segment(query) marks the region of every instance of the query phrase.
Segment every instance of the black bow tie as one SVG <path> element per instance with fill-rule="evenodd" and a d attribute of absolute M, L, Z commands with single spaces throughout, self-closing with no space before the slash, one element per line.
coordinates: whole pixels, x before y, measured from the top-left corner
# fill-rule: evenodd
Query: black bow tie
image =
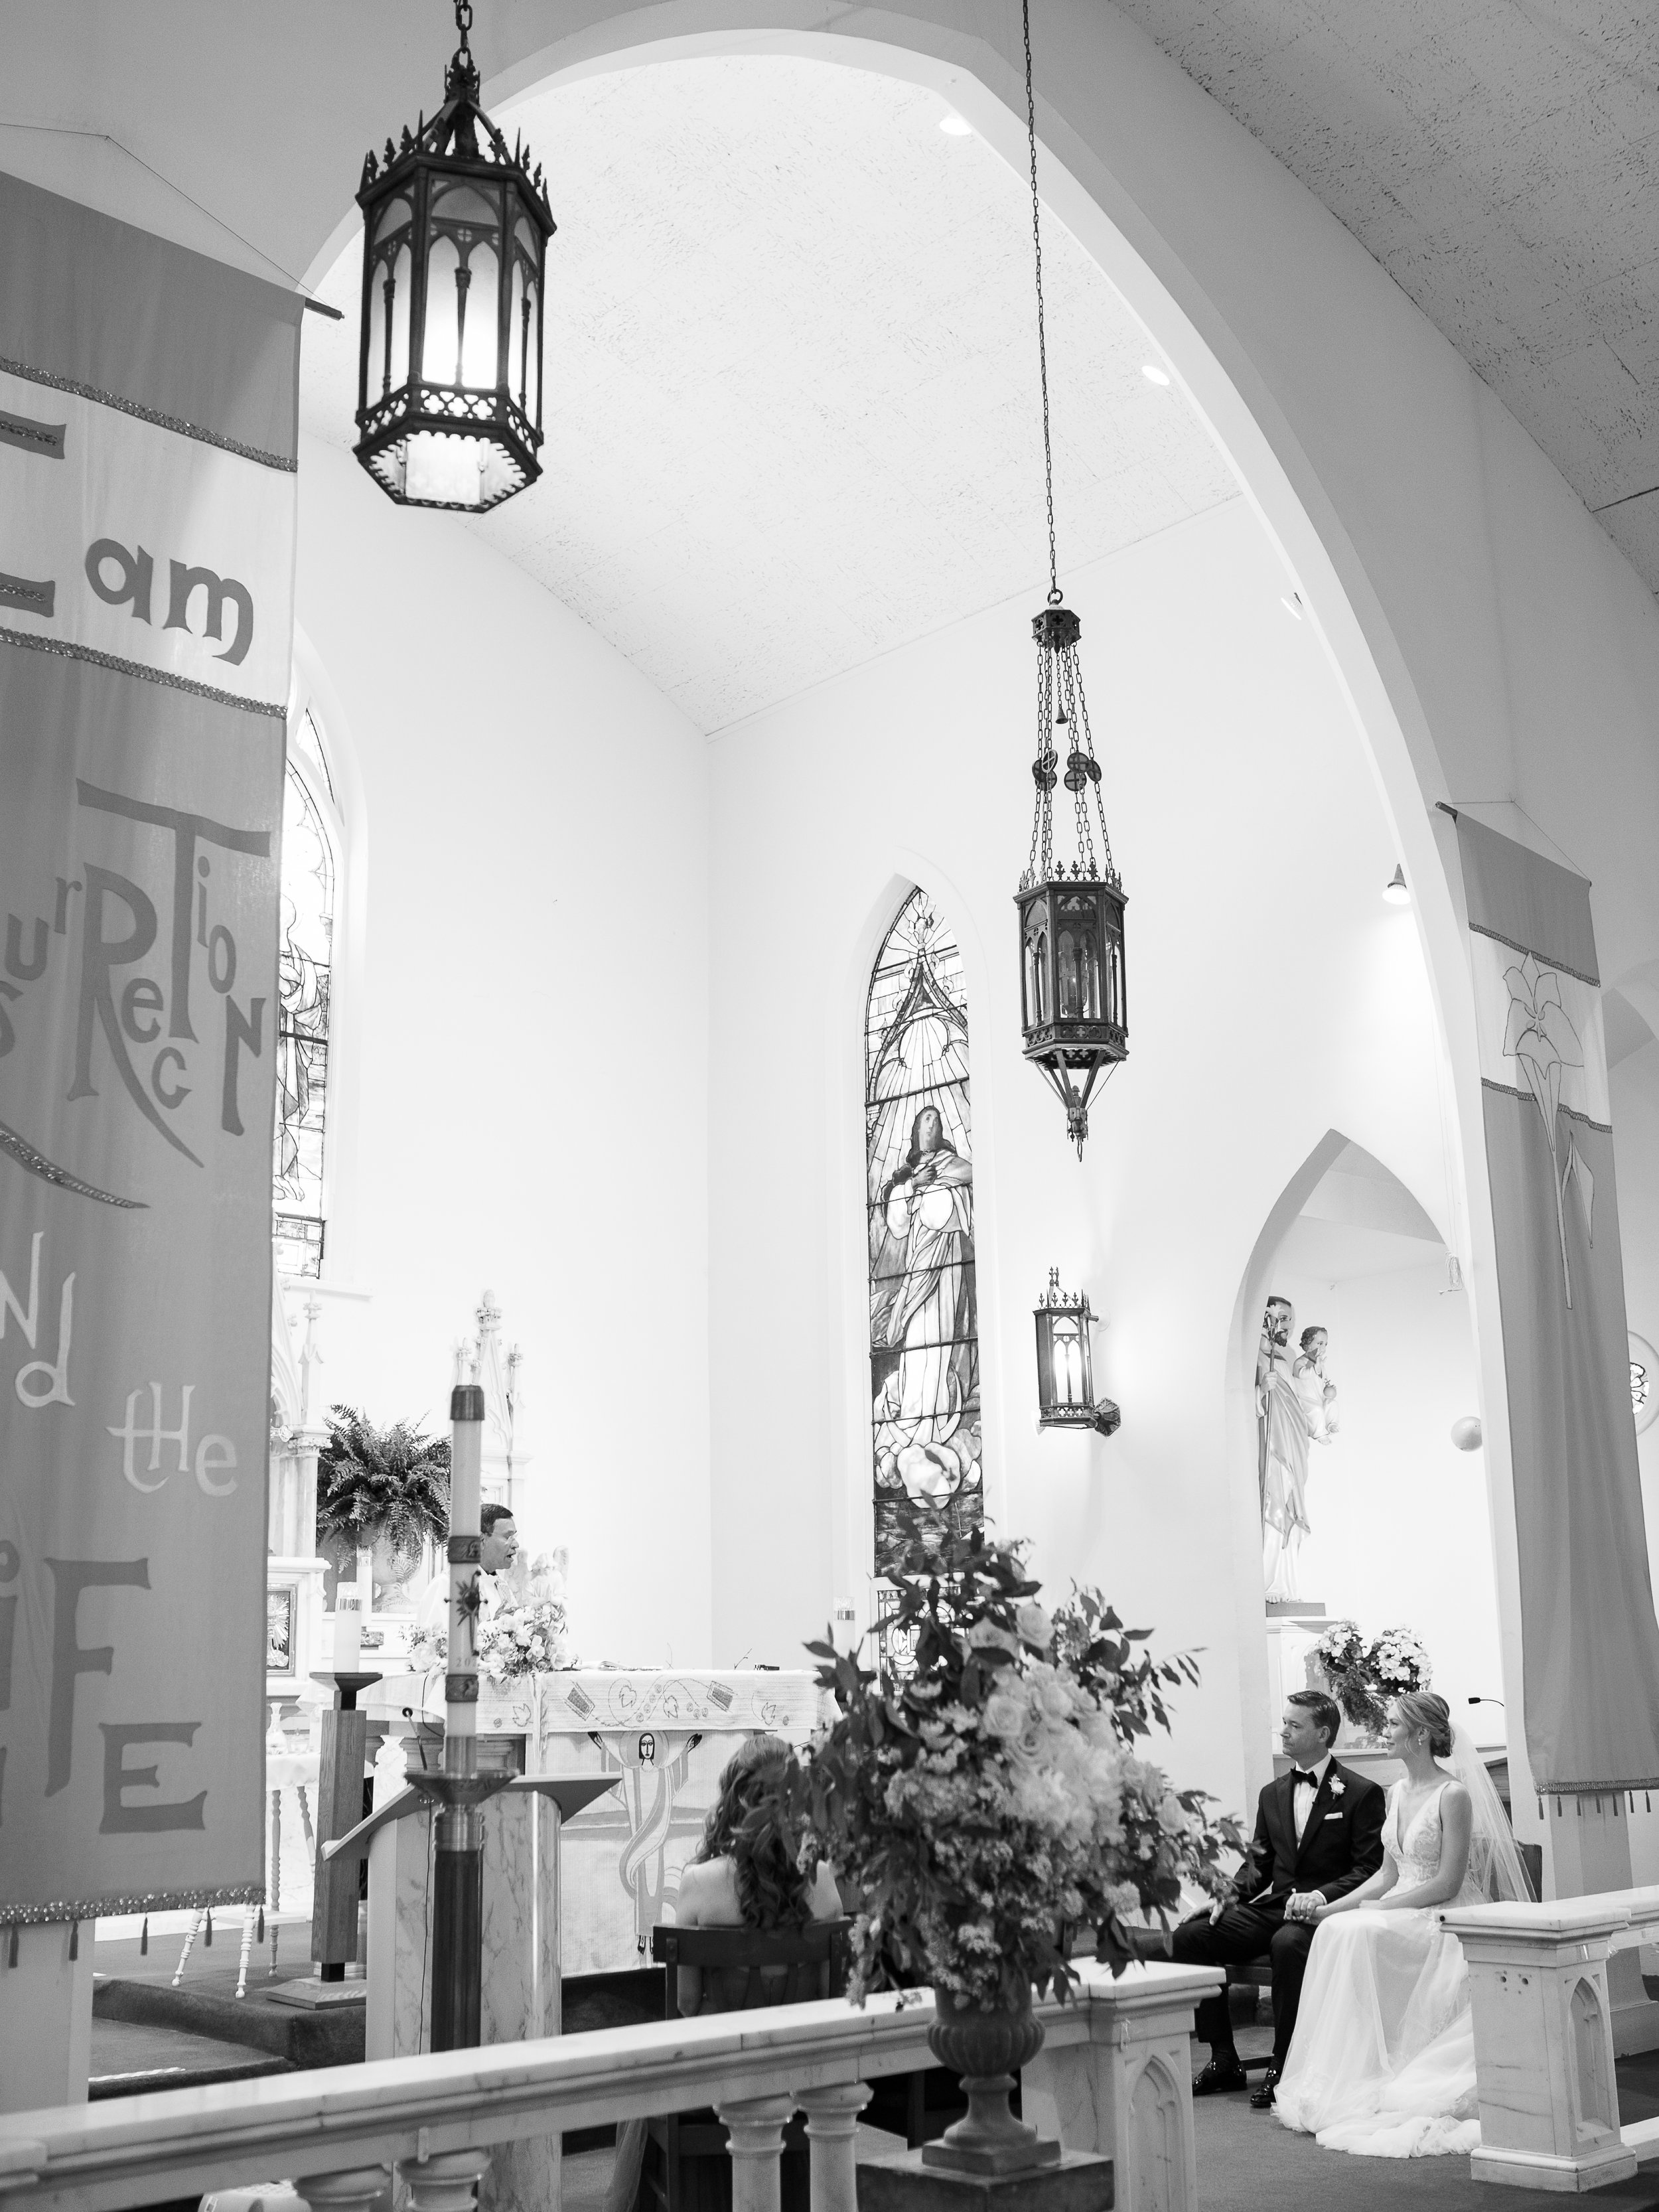
<path fill-rule="evenodd" d="M 1294 1770 L 1292 1776 L 1293 1786 L 1307 1785 L 1315 1788 L 1318 1787 L 1318 1777 L 1311 1771 Z"/>

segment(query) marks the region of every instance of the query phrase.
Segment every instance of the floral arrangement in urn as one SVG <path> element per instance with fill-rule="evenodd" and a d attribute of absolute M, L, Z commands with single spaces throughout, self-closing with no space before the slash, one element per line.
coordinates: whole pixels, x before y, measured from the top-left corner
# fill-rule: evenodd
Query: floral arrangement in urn
<path fill-rule="evenodd" d="M 1402 1626 L 1386 1630 L 1368 1642 L 1355 1621 L 1345 1620 L 1334 1623 L 1316 1642 L 1310 1656 L 1350 1723 L 1362 1737 L 1377 1737 L 1385 1723 L 1389 1700 L 1427 1686 L 1432 1679 L 1432 1667 L 1424 1645 L 1412 1631 Z"/>
<path fill-rule="evenodd" d="M 1033 1988 L 1061 1995 L 1077 1978 L 1067 1958 L 1067 1930 L 1096 1929 L 1097 1956 L 1119 1970 L 1133 1955 L 1118 1915 L 1177 1905 L 1183 1879 L 1220 1892 L 1219 1854 L 1243 1843 L 1233 1823 L 1211 1824 L 1202 1792 L 1173 1792 L 1160 1769 L 1130 1748 L 1155 1723 L 1167 1726 L 1161 1686 L 1197 1678 L 1192 1661 L 1154 1662 L 1095 1591 L 1082 1591 L 1051 1617 L 1015 1547 L 990 1546 L 979 1534 L 948 1541 L 924 1571 L 898 1577 L 898 1607 L 884 1623 L 892 1643 L 914 1632 L 914 1664 L 907 1673 L 865 1668 L 827 1643 L 810 1644 L 839 1714 L 813 1738 L 803 1772 L 804 1809 L 821 1850 L 861 1892 L 866 1905 L 854 1924 L 852 1996 L 887 1986 L 930 1982 L 942 2006 L 986 2012 L 1029 2012 Z"/>

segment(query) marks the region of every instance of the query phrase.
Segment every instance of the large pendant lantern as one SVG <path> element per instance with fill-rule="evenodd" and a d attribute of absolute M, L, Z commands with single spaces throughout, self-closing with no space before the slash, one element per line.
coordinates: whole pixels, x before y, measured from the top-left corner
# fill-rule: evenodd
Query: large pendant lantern
<path fill-rule="evenodd" d="M 467 41 L 473 14 L 470 0 L 457 0 L 459 47 L 448 66 L 441 111 L 366 160 L 357 198 L 366 222 L 356 457 L 398 503 L 482 513 L 533 483 L 540 472 L 544 276 L 546 245 L 555 228 L 541 175 L 521 143 L 512 149 L 480 106 L 480 78 Z"/>
<path fill-rule="evenodd" d="M 1057 575 L 1029 1 L 1024 3 L 1028 124 L 1050 571 L 1048 604 L 1031 623 L 1038 653 L 1037 753 L 1032 765 L 1036 794 L 1030 857 L 1018 890 L 1024 1056 L 1041 1069 L 1066 1110 L 1067 1132 L 1082 1159 L 1090 1101 L 1098 1081 L 1127 1055 L 1123 918 L 1126 897 L 1112 858 L 1078 653 L 1081 623 L 1063 604 Z M 1061 782 L 1072 797 L 1075 848 L 1071 863 L 1054 854 L 1054 793 Z"/>

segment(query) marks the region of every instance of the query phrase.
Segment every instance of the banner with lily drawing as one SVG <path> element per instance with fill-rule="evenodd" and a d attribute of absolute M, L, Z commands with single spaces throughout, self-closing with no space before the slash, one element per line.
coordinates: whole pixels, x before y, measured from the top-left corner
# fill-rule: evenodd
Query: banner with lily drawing
<path fill-rule="evenodd" d="M 1571 871 L 1460 811 L 1455 822 L 1467 899 L 1482 1084 L 1484 1131 L 1494 1218 L 1520 1568 L 1525 1724 L 1528 1763 L 1541 1793 L 1573 1795 L 1659 1788 L 1659 1632 L 1650 1578 L 1632 1405 L 1606 1050 L 1588 882 Z"/>

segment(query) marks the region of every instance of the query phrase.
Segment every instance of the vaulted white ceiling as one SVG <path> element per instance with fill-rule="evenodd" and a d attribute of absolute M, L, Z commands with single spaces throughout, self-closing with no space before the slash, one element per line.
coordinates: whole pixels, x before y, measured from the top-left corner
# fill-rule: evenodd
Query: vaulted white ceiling
<path fill-rule="evenodd" d="M 549 252 L 544 475 L 532 489 L 468 526 L 545 584 L 710 732 L 958 617 L 1048 584 L 1027 183 L 977 137 L 946 135 L 939 96 L 866 71 L 777 56 L 663 63 L 578 81 L 499 111 L 546 166 L 558 232 Z M 1054 220 L 1044 217 L 1060 575 L 1237 495 L 1230 469 L 1178 396 L 1141 374 L 1158 356 L 1098 269 Z M 343 446 L 353 441 L 361 248 L 356 240 L 319 292 L 346 313 L 340 325 L 307 318 L 301 427 Z"/>
<path fill-rule="evenodd" d="M 1115 0 L 1334 213 L 1501 398 L 1657 592 L 1659 588 L 1659 6 L 1649 0 Z"/>

